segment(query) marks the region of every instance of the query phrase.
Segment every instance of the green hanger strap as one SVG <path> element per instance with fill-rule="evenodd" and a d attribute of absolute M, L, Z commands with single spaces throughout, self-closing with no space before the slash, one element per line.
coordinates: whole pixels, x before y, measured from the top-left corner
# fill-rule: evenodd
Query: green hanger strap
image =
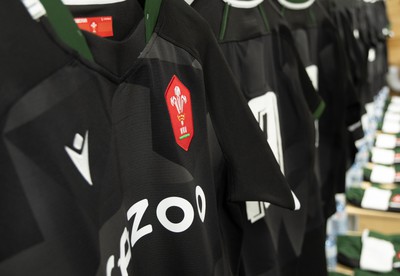
<path fill-rule="evenodd" d="M 71 13 L 70 12 L 67 7 L 62 4 L 61 0 L 40 0 L 42 4 L 45 8 L 47 13 L 48 18 L 54 30 L 62 41 L 70 47 L 78 52 L 82 56 L 90 61 L 94 60 L 91 52 L 82 33 L 78 27 L 75 23 Z"/>
<path fill-rule="evenodd" d="M 220 30 L 218 38 L 220 42 L 221 41 L 224 39 L 226 32 L 228 21 L 229 13 L 230 9 L 230 5 L 227 3 L 225 3 L 223 14 Z"/>
<path fill-rule="evenodd" d="M 158 18 L 161 4 L 163 0 L 149 0 L 145 1 L 144 15 L 145 23 L 145 33 L 146 43 L 149 41 L 152 34 L 157 23 Z"/>

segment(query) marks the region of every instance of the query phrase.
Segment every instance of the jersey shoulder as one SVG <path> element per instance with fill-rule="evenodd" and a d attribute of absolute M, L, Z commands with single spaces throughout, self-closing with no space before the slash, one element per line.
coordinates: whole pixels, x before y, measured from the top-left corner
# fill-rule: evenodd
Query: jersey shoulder
<path fill-rule="evenodd" d="M 165 0 L 162 4 L 158 20 L 159 20 L 155 32 L 160 36 L 179 47 L 184 49 L 201 61 L 206 54 L 210 49 L 208 46 L 212 43 L 216 43 L 216 40 L 210 26 L 201 15 L 197 12 L 184 1 L 176 0 Z"/>

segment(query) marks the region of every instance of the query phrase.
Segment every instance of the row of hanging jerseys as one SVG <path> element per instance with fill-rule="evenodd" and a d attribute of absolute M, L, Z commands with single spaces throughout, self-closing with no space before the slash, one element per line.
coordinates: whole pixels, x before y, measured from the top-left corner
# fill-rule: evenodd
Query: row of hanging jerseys
<path fill-rule="evenodd" d="M 364 2 L 357 0 L 193 0 L 81 0 L 1 0 L 0 6 L 0 54 L 0 124 L 2 132 L 0 143 L 0 275 L 108 275 L 191 275 L 261 275 L 266 276 L 327 275 L 324 244 L 326 219 L 335 212 L 334 194 L 344 189 L 345 171 L 354 159 L 355 143 L 363 134 L 360 121 L 364 106 L 384 84 L 386 66 L 386 38 L 389 33 L 384 1 Z"/>

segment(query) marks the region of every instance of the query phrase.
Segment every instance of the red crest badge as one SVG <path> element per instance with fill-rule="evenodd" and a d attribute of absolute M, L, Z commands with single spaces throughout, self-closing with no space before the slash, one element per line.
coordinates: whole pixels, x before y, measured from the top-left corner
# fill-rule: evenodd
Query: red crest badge
<path fill-rule="evenodd" d="M 186 151 L 188 151 L 191 142 L 194 134 L 193 124 L 192 109 L 191 101 L 190 92 L 182 83 L 178 78 L 178 77 L 174 75 L 171 80 L 169 84 L 165 93 L 165 98 L 168 109 L 176 143 L 182 148 Z"/>

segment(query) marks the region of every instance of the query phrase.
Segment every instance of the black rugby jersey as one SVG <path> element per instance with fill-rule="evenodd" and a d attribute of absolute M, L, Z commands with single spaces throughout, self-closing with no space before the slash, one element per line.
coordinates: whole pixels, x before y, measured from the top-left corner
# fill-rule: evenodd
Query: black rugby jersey
<path fill-rule="evenodd" d="M 319 161 L 321 170 L 322 192 L 322 198 L 324 205 L 324 214 L 327 219 L 335 210 L 334 194 L 344 190 L 345 175 L 349 153 L 348 141 L 349 137 L 349 127 L 358 125 L 361 129 L 359 122 L 361 114 L 361 107 L 355 93 L 354 87 L 349 80 L 348 70 L 344 53 L 343 45 L 336 28 L 322 4 L 317 1 L 307 1 L 275 0 L 275 4 L 289 23 L 301 57 L 305 66 L 315 66 L 317 74 L 313 74 L 317 80 L 319 93 L 326 103 L 325 113 L 321 116 L 319 131 L 320 135 L 319 152 Z M 354 127 L 353 132 L 358 129 Z"/>
<path fill-rule="evenodd" d="M 271 206 L 265 211 L 268 218 L 268 226 L 263 222 L 251 222 L 244 218 L 243 225 L 242 273 L 246 275 L 257 275 L 261 273 L 276 273 L 276 258 L 275 247 L 281 250 L 282 256 L 286 254 L 282 244 L 277 245 L 280 236 L 285 235 L 284 239 L 289 239 L 288 246 L 299 255 L 303 244 L 307 218 L 310 213 L 314 214 L 321 210 L 320 195 L 318 184 L 315 180 L 314 163 L 315 147 L 314 142 L 314 125 L 311 113 L 318 117 L 323 107 L 323 102 L 315 91 L 296 50 L 293 39 L 282 17 L 278 14 L 271 13 L 271 7 L 266 7 L 267 3 L 247 9 L 237 8 L 221 1 L 203 1 L 197 0 L 192 5 L 210 24 L 218 40 L 225 57 L 238 80 L 242 91 L 260 122 L 260 126 L 266 134 L 266 138 L 274 145 L 276 140 L 282 141 L 278 150 L 275 145 L 275 155 L 281 164 L 290 185 L 302 204 L 301 210 L 294 212 L 285 212 L 280 207 Z M 274 126 L 269 119 L 274 117 L 272 105 L 266 100 L 271 93 L 276 99 L 279 124 Z M 322 217 L 317 215 L 320 221 L 316 224 L 322 224 Z M 268 227 L 272 228 L 273 238 L 270 237 L 271 233 Z M 231 227 L 225 231 L 231 231 Z"/>
<path fill-rule="evenodd" d="M 95 73 L 74 57 L 72 52 L 54 42 L 51 28 L 41 28 L 49 25 L 45 16 L 40 19 L 41 23 L 34 21 L 20 1 L 1 1 L 1 23 L 16 20 L 17 24 L 12 24 L 0 33 L 2 44 L 0 48 L 1 66 L 1 144 L 1 192 L 0 231 L 1 235 L 0 264 L 0 275 L 96 275 L 100 262 L 99 255 L 100 249 L 98 229 L 118 210 L 121 204 L 120 182 L 117 174 L 111 124 L 111 100 L 116 85 L 100 75 Z"/>
<path fill-rule="evenodd" d="M 161 7 L 159 20 L 153 36 L 139 57 L 140 65 L 129 72 L 117 63 L 119 54 L 124 58 L 123 64 L 128 68 L 135 58 L 130 55 L 122 55 L 114 47 L 126 47 L 127 51 L 132 48 L 133 43 L 143 38 L 140 32 L 127 37 L 123 42 L 113 46 L 98 37 L 87 34 L 88 42 L 98 63 L 105 65 L 109 69 L 116 65 L 114 74 L 127 76 L 126 82 L 145 87 L 151 91 L 150 104 L 146 109 L 151 109 L 152 134 L 159 139 L 152 141 L 152 150 L 168 160 L 172 160 L 186 169 L 193 180 L 187 179 L 189 190 L 185 191 L 180 185 L 171 191 L 185 198 L 192 198 L 193 206 L 198 202 L 198 197 L 193 198 L 193 190 L 204 191 L 204 206 L 210 210 L 203 219 L 218 222 L 218 214 L 215 200 L 217 191 L 215 185 L 206 185 L 213 181 L 209 163 L 207 140 L 207 127 L 205 115 L 209 112 L 216 135 L 228 163 L 233 164 L 227 168 L 229 181 L 226 190 L 226 200 L 243 201 L 251 195 L 261 196 L 263 186 L 250 190 L 261 179 L 257 174 L 241 175 L 240 171 L 253 171 L 251 160 L 260 161 L 259 148 L 267 146 L 265 140 L 254 143 L 254 139 L 262 138 L 262 134 L 252 129 L 255 123 L 249 110 L 241 105 L 245 102 L 239 95 L 229 74 L 224 74 L 227 70 L 217 47 L 213 42 L 211 33 L 206 30 L 206 26 L 184 2 L 176 7 L 166 0 Z M 209 242 L 197 240 L 198 247 L 190 244 L 184 245 L 180 237 L 165 231 L 152 235 L 156 238 L 164 237 L 174 243 L 182 253 L 188 250 L 187 256 L 202 256 L 193 270 L 200 274 L 208 275 L 223 268 L 215 262 L 223 255 L 220 251 L 218 236 L 209 234 Z M 172 114 L 176 107 L 172 102 L 178 95 L 175 90 L 176 86 L 181 87 L 187 91 L 183 96 L 191 98 L 191 105 L 183 108 L 192 109 L 192 119 L 188 116 L 187 120 L 193 119 L 192 132 L 188 131 L 187 145 L 178 147 L 171 134 L 171 126 L 176 127 Z M 194 233 L 205 226 L 206 233 L 218 233 L 219 225 L 205 222 L 201 218 L 194 221 L 193 228 L 187 230 Z M 122 123 L 138 125 L 145 120 L 136 115 Z M 248 140 L 238 133 L 232 132 L 233 128 L 245 132 L 255 133 L 256 137 L 252 137 Z M 139 176 L 127 167 L 125 174 L 127 183 Z M 134 133 L 129 133 L 125 130 L 129 125 L 118 127 L 118 136 L 127 135 L 132 138 Z M 128 151 L 121 152 L 119 156 L 126 158 L 126 163 L 135 161 Z M 179 275 L 183 268 L 168 263 L 169 268 Z M 72 10 L 76 17 L 81 16 L 82 7 L 72 6 Z M 129 138 L 122 147 L 126 150 L 133 146 Z M 217 247 L 208 252 L 204 248 L 209 243 Z M 138 257 L 138 261 L 152 263 L 156 261 Z M 152 190 L 146 193 L 149 197 L 158 196 Z M 163 272 L 164 260 L 159 266 L 159 273 Z M 147 243 L 137 251 L 148 250 Z M 121 104 L 126 104 L 125 97 L 121 99 Z M 171 251 L 170 247 L 165 249 L 165 254 Z M 213 272 L 206 270 L 214 266 Z M 131 93 L 127 87 L 127 96 Z M 260 163 L 259 170 L 264 170 Z M 105 55 L 110 52 L 116 55 Z M 111 11 L 109 6 L 104 8 Z M 218 190 L 219 183 L 215 183 Z M 163 190 L 163 197 L 167 191 Z M 187 232 L 188 237 L 193 234 Z M 133 193 L 131 197 L 137 197 Z"/>
<path fill-rule="evenodd" d="M 43 46 L 34 44 L 25 50 L 31 54 L 56 52 L 54 59 L 64 58 L 57 68 L 46 73 L 36 81 L 40 84 L 13 105 L 7 115 L 9 121 L 16 118 L 2 133 L 12 142 L 10 151 L 23 186 L 31 189 L 19 194 L 27 198 L 26 207 L 34 212 L 30 220 L 39 226 L 21 247 L 11 242 L 0 265 L 0 271 L 9 274 L 39 273 L 43 275 L 119 275 L 229 275 L 230 271 L 225 266 L 217 210 L 216 185 L 213 180 L 208 147 L 207 114 L 209 113 L 229 170 L 224 200 L 234 202 L 249 200 L 268 201 L 291 209 L 295 207 L 292 195 L 267 143 L 230 73 L 205 22 L 181 1 L 168 0 L 163 2 L 155 32 L 146 45 L 142 20 L 132 20 L 133 29 L 123 41 L 113 41 L 85 34 L 97 64 L 84 60 L 58 41 L 43 18 L 42 25 L 31 20 L 18 1 L 6 6 L 9 16 L 18 16 L 24 23 L 18 31 L 23 38 L 25 26 L 33 26 L 36 38 L 42 37 Z M 22 225 L 15 225 L 9 239 L 19 240 Z M 7 200 L 7 208 L 1 209 L 7 219 L 14 205 Z M 243 132 L 255 134 L 250 137 L 239 135 Z M 39 188 L 31 192 L 36 182 Z M 15 46 L 16 53 L 24 50 Z M 15 37 L 7 34 L 7 40 Z M 135 14 L 136 9 L 127 9 Z"/>

